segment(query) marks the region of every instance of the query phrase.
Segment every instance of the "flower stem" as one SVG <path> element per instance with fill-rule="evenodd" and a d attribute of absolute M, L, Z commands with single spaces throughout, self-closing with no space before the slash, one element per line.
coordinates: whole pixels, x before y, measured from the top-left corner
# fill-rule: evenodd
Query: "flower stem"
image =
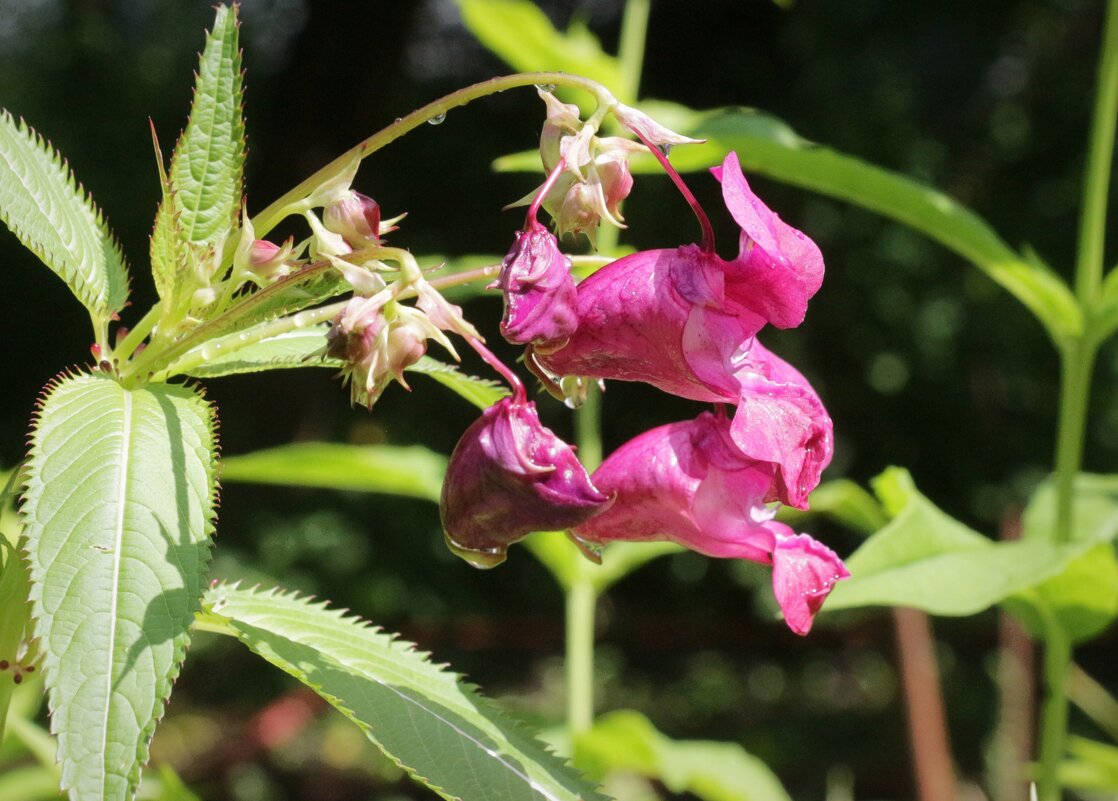
<path fill-rule="evenodd" d="M 138 346 L 151 332 L 161 316 L 162 310 L 162 303 L 156 303 L 128 333 L 113 351 L 114 358 L 120 363 L 125 362 L 135 351 Z"/>
<path fill-rule="evenodd" d="M 524 403 L 528 398 L 523 384 L 517 375 L 489 350 L 478 338 L 470 336 L 465 338 L 469 344 L 482 358 L 489 365 L 505 379 L 512 389 L 515 403 Z"/>
<path fill-rule="evenodd" d="M 429 280 L 429 285 L 440 291 L 446 289 L 493 278 L 500 272 L 501 264 L 491 264 L 482 267 L 443 276 Z"/>
<path fill-rule="evenodd" d="M 509 89 L 537 85 L 553 85 L 585 90 L 596 97 L 600 105 L 611 107 L 617 102 L 610 91 L 598 83 L 583 77 L 560 72 L 535 72 L 501 76 L 465 87 L 436 100 L 399 119 L 339 156 L 286 193 L 251 219 L 257 237 L 263 237 L 286 216 L 288 208 L 303 199 L 321 184 L 339 175 L 352 164 L 354 158 L 363 159 L 430 120 L 439 118 L 452 109 L 467 105 L 475 100 Z M 232 251 L 227 247 L 227 257 L 231 258 Z"/>
<path fill-rule="evenodd" d="M 705 212 L 685 182 L 669 161 L 666 155 L 660 148 L 653 144 L 639 131 L 633 130 L 633 132 L 648 149 L 661 165 L 679 190 L 697 218 L 702 231 L 701 247 L 704 252 L 712 254 L 715 250 L 715 240 L 712 226 Z"/>

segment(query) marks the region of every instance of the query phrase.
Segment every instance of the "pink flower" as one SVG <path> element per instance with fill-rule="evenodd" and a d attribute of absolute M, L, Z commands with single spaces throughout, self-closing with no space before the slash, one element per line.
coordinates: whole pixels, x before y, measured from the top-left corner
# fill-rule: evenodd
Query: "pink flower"
<path fill-rule="evenodd" d="M 798 634 L 806 634 L 819 607 L 837 580 L 850 575 L 836 554 L 806 535 L 797 535 L 785 525 L 772 519 L 775 512 L 764 503 L 773 493 L 774 465 L 745 456 L 731 435 L 730 423 L 723 415 L 706 412 L 693 421 L 669 424 L 646 432 L 617 449 L 595 472 L 592 479 L 601 492 L 616 495 L 612 506 L 573 529 L 577 538 L 590 542 L 670 540 L 709 556 L 739 558 L 772 565 L 774 592 L 790 628 Z"/>
<path fill-rule="evenodd" d="M 822 255 L 815 243 L 800 231 L 786 224 L 752 192 L 741 170 L 737 154 L 730 151 L 721 167 L 712 168 L 712 173 L 721 182 L 724 202 L 741 229 L 739 240 L 739 254 L 727 276 L 727 283 L 737 283 L 753 295 L 753 308 L 779 329 L 795 327 L 803 321 L 808 301 L 821 286 L 824 270 Z"/>
<path fill-rule="evenodd" d="M 731 436 L 746 456 L 778 467 L 770 499 L 802 508 L 832 454 L 831 421 L 813 389 L 800 373 L 761 346 L 755 336 L 767 321 L 781 327 L 801 323 L 808 300 L 822 282 L 823 262 L 815 245 L 801 233 L 783 223 L 750 191 L 733 152 L 715 172 L 722 182 L 725 203 L 741 227 L 740 256 L 729 262 L 697 245 L 635 253 L 606 266 L 577 286 L 578 326 L 566 345 L 555 352 L 530 354 L 532 363 L 546 374 L 646 382 L 672 394 L 700 401 L 737 405 Z"/>
<path fill-rule="evenodd" d="M 518 397 L 506 398 L 485 410 L 480 418 L 466 430 L 452 454 L 444 482 L 439 510 L 450 548 L 475 566 L 492 567 L 504 561 L 508 546 L 532 532 L 565 529 L 580 525 L 609 506 L 611 499 L 596 488 L 570 447 L 539 422 L 534 403 Z"/>
<path fill-rule="evenodd" d="M 749 348 L 738 360 L 734 378 L 738 384 L 737 409 L 731 425 L 730 436 L 743 454 L 752 459 L 773 465 L 775 469 L 773 490 L 766 500 L 775 500 L 801 509 L 806 508 L 808 495 L 818 484 L 822 470 L 829 464 L 833 453 L 832 422 L 817 394 L 804 377 L 789 364 L 770 352 L 755 338 Z"/>
<path fill-rule="evenodd" d="M 557 238 L 531 216 L 525 230 L 517 232 L 516 241 L 504 259 L 496 285 L 502 290 L 505 302 L 505 313 L 500 325 L 501 332 L 508 341 L 515 344 L 533 344 L 538 352 L 549 352 L 566 344 L 577 324 L 575 285 L 571 272 L 571 260 L 560 252 Z"/>

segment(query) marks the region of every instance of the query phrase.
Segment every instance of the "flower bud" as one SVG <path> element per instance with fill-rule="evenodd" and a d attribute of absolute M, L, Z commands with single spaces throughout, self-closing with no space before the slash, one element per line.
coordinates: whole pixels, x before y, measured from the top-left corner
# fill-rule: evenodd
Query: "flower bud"
<path fill-rule="evenodd" d="M 565 345 L 577 325 L 576 292 L 569 259 L 560 251 L 556 237 L 533 219 L 524 230 L 517 232 L 515 241 L 505 258 L 496 284 L 504 293 L 505 311 L 500 327 L 503 336 L 512 344 L 532 344 L 538 352 L 547 353 Z"/>
<path fill-rule="evenodd" d="M 425 354 L 427 339 L 434 338 L 445 345 L 445 337 L 422 311 L 389 301 L 387 305 L 376 299 L 354 298 L 335 319 L 327 336 L 325 356 L 342 361 L 342 378 L 351 385 L 351 403 L 359 403 L 370 409 L 394 378 L 407 388 L 402 372 Z"/>
<path fill-rule="evenodd" d="M 381 214 L 379 204 L 373 199 L 355 191 L 351 191 L 324 209 L 323 222 L 328 231 L 341 235 L 355 249 L 378 245 L 380 241 Z"/>
<path fill-rule="evenodd" d="M 583 523 L 608 508 L 613 500 L 595 488 L 570 446 L 539 422 L 534 403 L 508 397 L 490 407 L 466 430 L 450 458 L 439 508 L 449 548 L 476 567 L 493 567 L 505 560 L 508 546 L 532 532 L 568 529 Z"/>

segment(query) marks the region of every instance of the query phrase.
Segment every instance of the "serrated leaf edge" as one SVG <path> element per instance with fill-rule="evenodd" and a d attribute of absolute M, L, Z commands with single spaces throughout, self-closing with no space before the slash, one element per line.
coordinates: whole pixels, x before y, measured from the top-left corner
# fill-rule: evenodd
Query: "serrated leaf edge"
<path fill-rule="evenodd" d="M 588 786 L 580 791 L 580 798 L 591 801 L 595 798 L 606 800 L 606 796 L 594 789 L 584 775 L 567 760 L 557 755 L 550 745 L 540 740 L 521 722 L 508 716 L 474 684 L 447 664 L 432 661 L 432 654 L 394 632 L 390 632 L 345 608 L 331 608 L 328 601 L 316 601 L 313 595 L 307 596 L 277 587 L 263 590 L 257 585 L 247 589 L 240 588 L 240 582 L 213 586 L 203 597 L 208 598 L 224 589 L 246 594 L 255 600 L 282 599 L 303 604 L 307 608 L 329 614 L 334 620 L 386 638 L 388 646 L 417 657 L 439 675 L 452 679 L 471 702 L 488 713 L 487 719 L 497 722 L 502 732 L 525 740 L 555 762 L 554 767 L 568 771 L 571 777 Z M 302 683 L 311 688 L 369 735 L 387 757 L 411 777 L 451 801 L 460 801 L 385 749 L 371 733 L 372 727 L 360 719 L 355 712 L 308 677 L 298 666 L 292 666 Z M 482 743 L 475 740 L 480 748 L 498 759 L 543 796 L 554 798 L 532 778 L 503 759 Z M 438 714 L 377 679 L 371 679 L 396 692 L 411 703 L 415 703 L 434 717 L 441 718 Z M 238 638 L 255 653 L 246 634 L 238 631 Z M 358 670 L 329 655 L 322 655 L 347 669 Z M 211 605 L 211 613 L 223 617 L 219 602 Z M 445 722 L 465 737 L 473 738 L 452 723 Z M 236 619 L 226 618 L 232 627 L 236 630 Z"/>
<path fill-rule="evenodd" d="M 130 272 L 119 241 L 109 227 L 104 214 L 91 195 L 77 179 L 66 158 L 41 134 L 28 124 L 22 116 L 17 118 L 7 108 L 0 108 L 0 123 L 11 125 L 12 129 L 40 152 L 62 176 L 67 189 L 73 193 L 92 218 L 122 268 L 123 285 L 117 288 L 113 286 L 111 270 L 107 271 L 104 297 L 95 288 L 95 281 L 77 270 L 77 277 L 81 280 L 76 286 L 71 282 L 56 259 L 52 258 L 45 245 L 20 226 L 14 224 L 4 206 L 0 206 L 0 219 L 24 245 L 67 283 L 71 290 L 91 313 L 106 320 L 124 308 L 130 291 Z M 113 298 L 115 288 L 120 297 Z"/>
<path fill-rule="evenodd" d="M 217 473 L 219 446 L 219 421 L 216 406 L 208 400 L 203 386 L 193 381 L 180 386 L 190 389 L 205 407 L 208 415 L 207 424 L 210 435 L 210 460 L 208 472 L 210 505 L 204 529 L 206 536 L 206 556 L 201 574 L 205 576 L 211 566 L 220 488 Z M 167 693 L 161 698 L 157 713 L 149 723 L 137 754 L 135 777 L 129 777 L 133 795 L 138 788 L 142 769 L 150 757 L 150 742 L 165 713 L 175 683 L 181 672 L 192 638 L 188 628 L 180 651 L 176 656 L 172 669 L 166 676 Z M 50 379 L 39 392 L 33 408 L 27 438 L 29 450 L 37 444 L 44 409 L 51 396 L 67 382 L 84 378 L 98 378 L 97 374 L 89 372 L 77 366 L 69 366 Z M 47 691 L 48 717 L 50 721 L 50 734 L 56 738 L 54 695 L 50 674 L 44 650 L 40 649 L 40 664 Z M 20 498 L 18 513 L 21 522 L 27 515 L 31 463 L 29 457 L 23 464 L 20 477 Z M 33 641 L 42 642 L 43 619 L 35 612 L 37 607 L 33 602 L 30 618 L 30 632 Z M 24 536 L 21 540 L 25 547 L 20 554 L 31 577 L 32 585 L 36 584 L 28 541 Z M 63 782 L 59 783 L 61 791 L 68 792 L 71 788 Z M 199 609 L 205 595 L 205 590 L 198 600 Z M 61 764 L 61 758 L 56 754 L 55 764 Z"/>

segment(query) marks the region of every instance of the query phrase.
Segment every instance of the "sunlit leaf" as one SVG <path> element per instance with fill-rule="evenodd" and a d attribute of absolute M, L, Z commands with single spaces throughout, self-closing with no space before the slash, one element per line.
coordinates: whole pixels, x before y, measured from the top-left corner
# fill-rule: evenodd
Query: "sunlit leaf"
<path fill-rule="evenodd" d="M 573 22 L 566 33 L 558 31 L 537 4 L 527 0 L 456 0 L 466 26 L 487 48 L 518 72 L 563 71 L 588 77 L 615 91 L 622 85 L 619 60 L 603 51 L 599 42 L 583 23 Z M 630 103 L 633 98 L 620 98 Z"/>
<path fill-rule="evenodd" d="M 434 664 L 411 645 L 324 604 L 281 593 L 251 591 L 220 585 L 207 594 L 205 607 L 210 616 L 224 621 L 250 649 L 316 691 L 362 729 L 366 736 L 416 779 L 448 799 L 485 799 L 489 801 L 593 801 L 602 797 L 587 783 L 455 675 Z"/>
<path fill-rule="evenodd" d="M 23 505 L 31 577 L 34 627 L 47 679 L 52 731 L 57 737 L 63 784 L 75 801 L 131 799 L 148 755 L 148 745 L 183 660 L 208 565 L 215 489 L 213 477 L 213 410 L 190 387 L 154 385 L 128 391 L 110 377 L 98 374 L 66 377 L 48 388 L 34 423 Z"/>
<path fill-rule="evenodd" d="M 414 497 L 438 502 L 447 462 L 446 457 L 420 446 L 358 445 L 318 442 L 296 443 L 225 458 L 222 463 L 220 476 L 223 482 L 249 482 L 371 492 Z"/>
<path fill-rule="evenodd" d="M 66 163 L 56 151 L 21 120 L 17 123 L 10 113 L 0 109 L 0 218 L 22 243 L 63 279 L 89 312 L 96 324 L 106 324 L 112 315 L 124 307 L 128 293 L 128 273 L 120 250 L 97 208 L 75 179 Z"/>
<path fill-rule="evenodd" d="M 917 491 L 908 472 L 893 467 L 874 482 L 877 494 L 893 517 L 890 523 L 868 539 L 846 562 L 852 577 L 838 583 L 823 607 L 824 611 L 869 606 L 906 606 L 941 615 L 972 615 L 1053 577 L 1089 546 L 1080 542 L 1059 546 L 1043 541 L 993 542 L 946 515 Z"/>
<path fill-rule="evenodd" d="M 711 741 L 675 741 L 661 734 L 646 717 L 635 711 L 623 710 L 601 716 L 591 729 L 575 738 L 575 761 L 598 778 L 616 769 L 631 772 L 660 781 L 672 794 L 693 796 L 704 801 L 791 801 L 778 779 L 766 765 L 737 744 Z"/>

